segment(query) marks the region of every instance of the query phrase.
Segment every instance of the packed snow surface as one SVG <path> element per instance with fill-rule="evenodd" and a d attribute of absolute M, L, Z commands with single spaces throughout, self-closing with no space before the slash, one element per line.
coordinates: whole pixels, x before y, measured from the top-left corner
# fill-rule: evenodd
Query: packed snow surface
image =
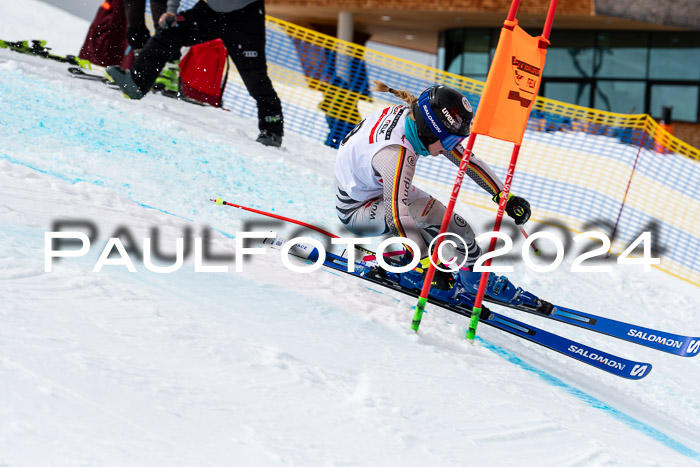
<path fill-rule="evenodd" d="M 256 122 L 238 118 L 235 113 L 195 106 L 152 94 L 135 102 L 100 84 L 70 78 L 64 65 L 0 49 L 0 402 L 0 465 L 364 465 L 511 465 L 526 466 L 641 465 L 686 466 L 700 463 L 700 359 L 673 356 L 555 322 L 506 310 L 502 312 L 608 352 L 654 364 L 653 372 L 640 381 L 627 381 L 481 324 L 474 346 L 464 339 L 465 319 L 429 306 L 418 336 L 409 329 L 414 300 L 323 270 L 304 275 L 287 270 L 275 249 L 246 261 L 238 273 L 233 255 L 240 232 L 273 230 L 288 236 L 308 233 L 261 216 L 210 202 L 214 197 L 311 223 L 343 235 L 334 211 L 332 179 L 335 152 L 317 142 L 288 132 L 281 149 L 268 149 L 256 143 Z M 698 288 L 658 271 L 614 265 L 611 273 L 571 273 L 572 254 L 555 272 L 537 274 L 517 264 L 511 280 L 551 301 L 623 321 L 687 335 L 700 335 L 697 318 Z M 37 0 L 0 3 L 0 39 L 13 40 L 44 38 L 61 53 L 77 53 L 88 24 Z M 206 262 L 206 266 L 228 267 L 228 272 L 196 273 L 192 254 L 176 273 L 152 273 L 140 259 L 145 238 L 157 239 L 160 251 L 174 255 L 176 238 L 209 234 L 208 249 L 223 260 Z M 95 235 L 86 256 L 54 260 L 45 273 L 45 235 L 60 222 Z M 92 272 L 111 236 L 122 237 L 135 269 L 107 262 L 99 272 Z M 495 214 L 461 203 L 457 209 L 478 226 Z"/>

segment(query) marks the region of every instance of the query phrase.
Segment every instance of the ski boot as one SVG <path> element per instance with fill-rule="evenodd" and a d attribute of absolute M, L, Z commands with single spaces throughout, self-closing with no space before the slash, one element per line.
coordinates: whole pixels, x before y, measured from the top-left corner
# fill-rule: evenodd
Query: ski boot
<path fill-rule="evenodd" d="M 160 91 L 168 91 L 172 93 L 180 93 L 179 76 L 179 60 L 168 62 L 154 83 L 153 88 Z"/>
<path fill-rule="evenodd" d="M 280 147 L 282 143 L 282 135 L 273 132 L 265 129 L 260 131 L 260 132 L 256 140 L 257 142 L 262 144 L 266 146 L 275 147 Z"/>
<path fill-rule="evenodd" d="M 112 81 L 117 84 L 125 96 L 131 99 L 140 99 L 144 97 L 144 94 L 132 78 L 130 70 L 124 70 L 119 66 L 107 66 L 106 72 Z"/>
<path fill-rule="evenodd" d="M 387 271 L 377 266 L 371 267 L 367 275 L 387 280 L 405 289 L 416 291 L 422 290 L 422 289 L 427 268 L 420 264 L 413 269 L 402 273 L 398 273 Z M 457 298 L 458 289 L 456 280 L 453 274 L 445 272 L 436 269 L 431 285 L 429 296 L 450 306 L 459 304 L 460 302 Z"/>
<path fill-rule="evenodd" d="M 486 289 L 486 295 L 496 301 L 511 305 L 517 308 L 524 308 L 543 315 L 551 315 L 553 308 L 551 303 L 540 299 L 533 294 L 519 287 L 515 287 L 505 276 L 497 276 L 493 273 L 489 273 Z M 472 296 L 476 295 L 478 290 L 481 274 L 480 272 L 473 272 L 467 269 L 461 269 L 458 275 L 460 284 L 464 288 L 464 292 Z"/>

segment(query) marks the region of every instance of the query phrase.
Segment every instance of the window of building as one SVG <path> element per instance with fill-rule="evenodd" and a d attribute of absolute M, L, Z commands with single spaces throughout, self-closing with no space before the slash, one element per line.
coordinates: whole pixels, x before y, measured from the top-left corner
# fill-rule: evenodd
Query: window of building
<path fill-rule="evenodd" d="M 626 114 L 637 114 L 644 113 L 646 83 L 642 81 L 633 82 L 629 81 L 609 80 L 599 80 L 596 84 L 593 106 L 597 109 Z"/>
<path fill-rule="evenodd" d="M 598 33 L 594 70 L 595 77 L 604 78 L 627 78 L 638 79 L 647 77 L 648 47 L 648 34 L 634 31 L 606 31 Z"/>
<path fill-rule="evenodd" d="M 651 85 L 651 106 L 650 113 L 654 119 L 662 119 L 662 107 L 672 107 L 672 120 L 687 121 L 698 121 L 698 105 L 700 94 L 700 86 L 666 85 Z"/>
<path fill-rule="evenodd" d="M 462 74 L 462 65 L 463 57 L 461 53 L 463 48 L 465 34 L 467 30 L 463 29 L 453 29 L 445 32 L 445 45 L 446 71 L 457 74 Z"/>
<path fill-rule="evenodd" d="M 548 98 L 573 104 L 586 107 L 591 107 L 591 84 L 584 82 L 555 82 L 551 81 L 544 84 L 542 91 L 542 95 Z"/>
<path fill-rule="evenodd" d="M 665 32 L 663 33 L 652 33 L 650 55 L 649 78 L 654 79 L 691 80 L 700 80 L 700 34 L 683 32 Z"/>
<path fill-rule="evenodd" d="M 447 71 L 480 80 L 485 80 L 487 75 L 491 59 L 490 53 L 491 47 L 491 29 L 471 29 L 469 30 L 455 30 L 462 32 L 461 39 L 461 48 L 454 48 L 452 58 L 447 68 Z M 452 33 L 453 30 L 447 32 Z"/>
<path fill-rule="evenodd" d="M 560 36 L 552 36 L 552 46 L 548 47 L 547 58 L 544 74 L 549 77 L 574 77 L 589 78 L 593 76 L 593 70 L 595 46 L 595 34 L 591 31 L 568 31 Z"/>
<path fill-rule="evenodd" d="M 700 115 L 700 31 L 617 31 L 561 30 L 554 28 L 551 37 L 552 44 L 548 50 L 540 94 L 545 97 L 573 104 L 621 113 L 649 113 L 656 118 L 660 118 L 662 106 L 673 106 L 673 121 L 698 122 Z M 445 58 L 449 71 L 476 79 L 485 81 L 501 28 L 448 30 L 444 32 Z M 535 36 L 539 31 L 528 31 Z"/>

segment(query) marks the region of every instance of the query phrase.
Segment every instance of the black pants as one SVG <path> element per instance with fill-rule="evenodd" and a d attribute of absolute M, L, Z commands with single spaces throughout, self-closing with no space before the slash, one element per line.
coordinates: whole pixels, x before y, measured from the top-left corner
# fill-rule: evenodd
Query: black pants
<path fill-rule="evenodd" d="M 203 0 L 199 2 L 191 9 L 180 13 L 184 19 L 178 22 L 176 27 L 161 30 L 149 40 L 135 61 L 131 73 L 136 83 L 144 93 L 148 92 L 170 57 L 183 46 L 190 46 L 219 38 L 222 39 L 249 93 L 257 101 L 258 111 L 259 129 L 282 135 L 283 129 L 281 103 L 268 76 L 265 52 L 265 19 L 264 0 L 258 0 L 241 9 L 227 13 L 214 12 Z"/>
<path fill-rule="evenodd" d="M 130 46 L 134 49 L 142 49 L 150 37 L 150 32 L 146 26 L 144 15 L 146 0 L 125 0 L 124 4 L 126 12 L 127 24 L 127 39 Z M 154 25 L 157 31 L 159 30 L 158 23 L 160 16 L 167 11 L 167 0 L 150 0 L 151 12 Z"/>

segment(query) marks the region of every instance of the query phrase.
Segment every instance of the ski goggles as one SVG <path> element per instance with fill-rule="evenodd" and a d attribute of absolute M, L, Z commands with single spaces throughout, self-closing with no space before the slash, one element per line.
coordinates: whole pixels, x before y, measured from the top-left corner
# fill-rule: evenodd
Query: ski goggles
<path fill-rule="evenodd" d="M 445 150 L 452 151 L 457 145 L 463 141 L 467 137 L 452 134 L 446 129 L 431 107 L 430 103 L 429 90 L 421 94 L 418 100 L 418 105 L 421 113 L 426 123 L 430 128 L 433 133 L 440 141 Z"/>

